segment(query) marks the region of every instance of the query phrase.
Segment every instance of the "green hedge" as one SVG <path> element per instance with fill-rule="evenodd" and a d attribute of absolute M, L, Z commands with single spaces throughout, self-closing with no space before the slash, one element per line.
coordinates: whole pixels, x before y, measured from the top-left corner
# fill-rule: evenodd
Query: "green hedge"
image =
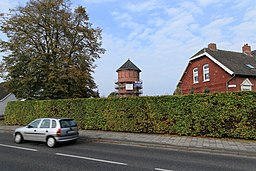
<path fill-rule="evenodd" d="M 54 100 L 36 101 L 18 101 L 8 103 L 5 112 L 5 120 L 7 124 L 23 125 L 38 117 L 71 117 L 76 119 L 81 129 L 104 130 L 116 131 L 133 132 L 174 134 L 196 136 L 227 137 L 251 139 L 256 139 L 256 93 L 252 92 L 241 92 L 239 93 L 225 93 L 179 96 L 136 97 L 122 98 L 107 98 L 85 99 Z"/>

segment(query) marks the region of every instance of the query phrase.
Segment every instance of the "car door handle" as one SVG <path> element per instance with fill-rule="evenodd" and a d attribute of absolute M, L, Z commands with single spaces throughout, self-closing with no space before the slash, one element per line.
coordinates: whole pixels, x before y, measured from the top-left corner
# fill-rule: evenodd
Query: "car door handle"
<path fill-rule="evenodd" d="M 36 132 L 36 130 L 33 131 Z"/>

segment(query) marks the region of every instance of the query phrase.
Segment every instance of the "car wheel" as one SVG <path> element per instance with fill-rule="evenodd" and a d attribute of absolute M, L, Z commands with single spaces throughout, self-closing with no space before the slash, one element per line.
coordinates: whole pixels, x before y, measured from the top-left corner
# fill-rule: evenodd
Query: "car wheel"
<path fill-rule="evenodd" d="M 74 144 L 77 142 L 77 139 L 73 140 L 71 140 L 71 143 Z"/>
<path fill-rule="evenodd" d="M 20 133 L 16 133 L 14 140 L 16 144 L 17 142 L 18 144 L 23 142 L 23 138 L 21 134 Z"/>
<path fill-rule="evenodd" d="M 56 145 L 56 141 L 54 137 L 49 137 L 47 140 L 47 146 L 51 148 L 55 147 Z"/>

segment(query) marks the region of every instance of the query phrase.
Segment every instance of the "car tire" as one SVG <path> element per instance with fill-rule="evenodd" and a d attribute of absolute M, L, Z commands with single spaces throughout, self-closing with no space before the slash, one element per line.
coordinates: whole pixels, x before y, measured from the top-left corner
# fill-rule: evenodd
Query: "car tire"
<path fill-rule="evenodd" d="M 73 140 L 71 140 L 71 144 L 75 144 L 77 141 L 77 139 Z"/>
<path fill-rule="evenodd" d="M 16 133 L 14 139 L 15 143 L 19 144 L 23 142 L 23 137 L 20 133 Z"/>
<path fill-rule="evenodd" d="M 51 148 L 55 147 L 57 143 L 54 137 L 49 137 L 47 140 L 47 145 L 50 149 Z"/>

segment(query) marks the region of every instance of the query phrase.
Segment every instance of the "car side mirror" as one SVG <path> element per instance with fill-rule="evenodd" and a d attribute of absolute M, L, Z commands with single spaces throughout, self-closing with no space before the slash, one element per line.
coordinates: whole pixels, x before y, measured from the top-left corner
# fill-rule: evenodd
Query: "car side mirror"
<path fill-rule="evenodd" d="M 27 128 L 33 128 L 33 126 L 29 125 L 28 124 Z"/>

